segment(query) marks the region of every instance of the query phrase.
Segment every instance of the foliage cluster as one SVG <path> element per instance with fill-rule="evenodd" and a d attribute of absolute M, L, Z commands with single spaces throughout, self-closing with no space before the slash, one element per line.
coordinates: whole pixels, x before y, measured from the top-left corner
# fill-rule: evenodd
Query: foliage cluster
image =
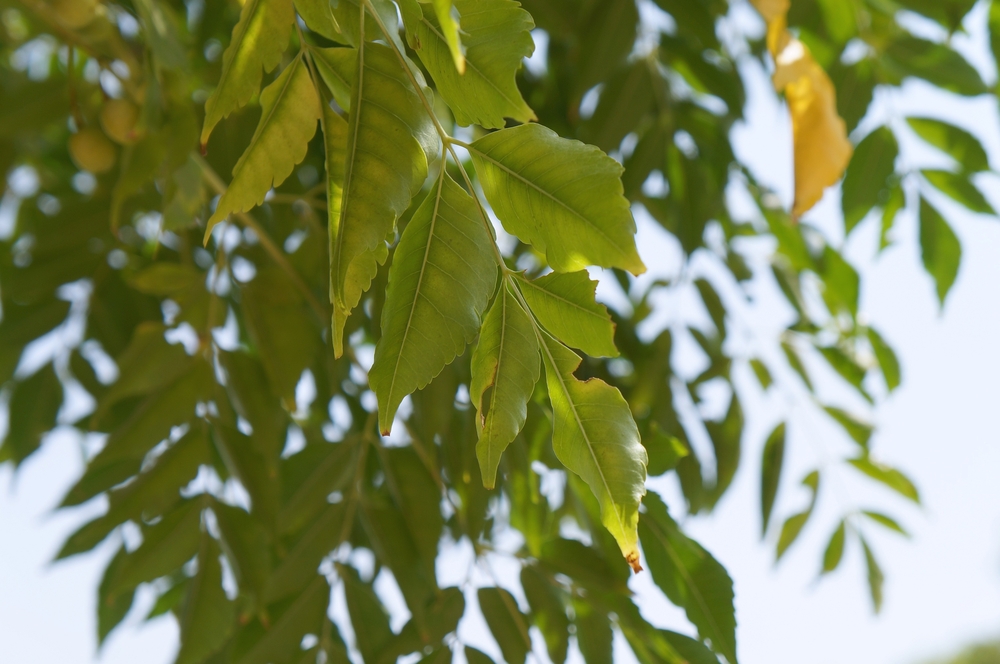
<path fill-rule="evenodd" d="M 867 418 L 816 398 L 812 376 L 823 363 L 872 406 L 900 384 L 900 366 L 889 344 L 859 317 L 860 278 L 836 245 L 802 216 L 842 173 L 845 235 L 879 209 L 883 247 L 905 206 L 918 209 L 923 260 L 942 303 L 957 274 L 962 248 L 932 199 L 945 194 L 975 212 L 994 213 L 972 179 L 990 166 L 978 139 L 934 118 L 897 119 L 860 137 L 856 131 L 877 90 L 916 77 L 958 96 L 988 94 L 981 76 L 948 42 L 975 3 L 960 0 L 758 0 L 765 30 L 746 30 L 750 8 L 723 0 L 433 0 L 205 0 L 1 0 L 0 163 L 9 219 L 0 248 L 0 373 L 11 418 L 0 462 L 24 463 L 57 425 L 78 429 L 88 468 L 61 502 L 66 509 L 104 496 L 108 510 L 67 539 L 59 558 L 91 550 L 116 532 L 123 536 L 99 589 L 98 620 L 101 641 L 128 614 L 138 585 L 151 582 L 160 594 L 150 618 L 172 611 L 182 628 L 177 663 L 390 662 L 402 656 L 450 662 L 463 614 L 481 611 L 506 662 L 525 662 L 536 627 L 550 659 L 563 663 L 573 641 L 589 664 L 610 661 L 613 630 L 620 630 L 641 662 L 737 662 L 732 583 L 724 568 L 683 532 L 660 497 L 644 488 L 647 475 L 677 474 L 690 514 L 711 510 L 727 491 L 742 460 L 744 417 L 734 375 L 753 371 L 761 390 L 790 390 L 837 425 L 856 445 L 845 465 L 919 503 L 909 478 L 872 458 Z M 789 214 L 734 155 L 729 135 L 746 104 L 740 69 L 752 60 L 771 68 L 793 115 L 797 201 Z M 780 288 L 796 318 L 770 350 L 740 348 L 740 313 L 754 278 Z M 633 206 L 641 206 L 680 246 L 684 259 L 671 280 L 635 281 L 646 268 L 636 249 Z M 861 542 L 877 609 L 883 575 L 863 534 L 867 523 L 905 532 L 877 509 L 857 509 L 837 522 L 822 560 L 823 573 L 837 569 L 849 537 Z M 633 603 L 626 581 L 640 563 L 692 623 L 691 636 L 653 626 Z M 794 412 L 762 447 L 761 530 L 769 532 Z M 899 171 L 896 134 L 908 130 L 955 159 L 952 169 Z M 827 467 L 803 478 L 812 500 L 777 527 L 777 556 L 785 554 L 811 517 Z M 695 295 L 705 312 L 652 328 L 653 301 L 664 293 Z M 606 268 L 623 297 L 612 310 L 597 301 L 588 268 Z M 468 574 L 459 586 L 440 587 L 442 559 L 467 550 Z M 692 339 L 704 355 L 694 376 L 676 369 L 675 339 Z M 406 600 L 407 623 L 393 631 L 385 606 L 387 584 Z M 734 217 L 726 200 L 735 187 L 757 206 L 751 218 Z M 937 25 L 937 41 L 913 35 L 898 18 L 909 15 Z M 496 555 L 519 562 L 519 583 L 491 575 Z M 536 35 L 547 40 L 540 66 L 523 68 Z M 720 389 L 727 396 L 719 418 L 701 406 Z M 768 262 L 751 266 L 746 256 L 771 243 Z M 344 599 L 347 615 L 331 620 L 331 593 Z M 467 645 L 470 663 L 489 658 Z"/>

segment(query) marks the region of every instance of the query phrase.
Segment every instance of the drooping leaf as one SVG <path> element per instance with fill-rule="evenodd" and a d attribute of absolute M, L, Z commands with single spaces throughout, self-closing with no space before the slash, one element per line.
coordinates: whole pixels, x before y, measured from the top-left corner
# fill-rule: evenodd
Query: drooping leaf
<path fill-rule="evenodd" d="M 524 664 L 527 654 L 532 649 L 527 629 L 529 620 L 521 613 L 514 598 L 506 589 L 485 586 L 477 591 L 480 608 L 507 664 Z"/>
<path fill-rule="evenodd" d="M 926 40 L 901 31 L 898 37 L 889 43 L 881 54 L 880 67 L 898 80 L 908 77 L 919 77 L 936 86 L 960 95 L 973 96 L 985 93 L 987 89 L 977 69 L 970 64 L 963 56 L 944 43 L 938 43 Z"/>
<path fill-rule="evenodd" d="M 102 644 L 108 635 L 126 616 L 131 608 L 135 593 L 135 587 L 121 588 L 114 588 L 111 583 L 116 576 L 119 568 L 128 558 L 128 553 L 123 545 L 108 564 L 98 588 L 97 619 L 98 645 Z"/>
<path fill-rule="evenodd" d="M 920 498 L 918 490 L 910 479 L 900 471 L 866 457 L 853 458 L 847 461 L 858 470 L 868 476 L 916 503 L 920 505 Z"/>
<path fill-rule="evenodd" d="M 985 149 L 979 140 L 965 130 L 937 119 L 917 117 L 911 117 L 906 119 L 910 127 L 924 140 L 946 153 L 953 158 L 963 172 L 976 172 L 989 170 L 989 161 Z"/>
<path fill-rule="evenodd" d="M 206 227 L 206 242 L 214 226 L 232 213 L 246 211 L 262 203 L 268 191 L 282 183 L 305 156 L 321 115 L 320 101 L 305 62 L 300 55 L 261 94 L 261 118 L 249 145 L 233 169 L 233 179 L 220 200 Z"/>
<path fill-rule="evenodd" d="M 331 263 L 334 277 L 332 287 L 335 299 L 335 314 L 345 319 L 373 278 L 380 258 L 384 259 L 385 239 L 427 177 L 428 155 L 436 155 L 439 141 L 432 123 L 415 90 L 390 49 L 379 44 L 362 42 L 356 61 L 357 70 L 353 83 L 340 218 L 336 228 L 331 230 Z M 337 318 L 333 329 L 343 329 L 343 324 Z"/>
<path fill-rule="evenodd" d="M 109 582 L 113 590 L 130 588 L 166 575 L 179 568 L 192 559 L 199 549 L 199 544 L 202 539 L 201 522 L 202 502 L 197 500 L 191 500 L 177 507 L 154 525 L 145 528 L 143 544 L 133 552 L 119 565 L 114 576 Z"/>
<path fill-rule="evenodd" d="M 920 172 L 926 180 L 934 187 L 973 212 L 990 215 L 996 215 L 996 211 L 967 175 L 943 170 L 925 169 Z"/>
<path fill-rule="evenodd" d="M 179 620 L 180 626 L 180 647 L 175 664 L 200 664 L 224 645 L 235 624 L 235 605 L 229 601 L 222 587 L 222 570 L 219 558 L 221 554 L 217 543 L 205 532 L 202 536 L 202 543 L 198 558 L 198 572 L 189 586 Z"/>
<path fill-rule="evenodd" d="M 530 15 L 512 0 L 453 0 L 461 21 L 461 45 L 464 49 L 464 59 L 456 48 L 458 40 L 457 26 L 451 17 L 449 0 L 433 0 L 433 11 L 425 5 L 422 14 L 413 18 L 414 25 L 407 25 L 408 32 L 416 34 L 415 50 L 435 81 L 438 90 L 454 113 L 459 125 L 477 124 L 489 128 L 504 128 L 506 117 L 522 122 L 534 120 L 535 116 L 522 97 L 515 81 L 515 75 L 523 60 L 532 54 L 534 47 L 530 32 L 534 25 Z"/>
<path fill-rule="evenodd" d="M 725 656 L 729 662 L 736 663 L 735 617 L 732 582 L 725 570 L 710 554 L 694 541 L 686 537 L 669 515 L 665 504 L 657 495 L 650 493 L 645 499 L 646 512 L 640 519 L 639 530 L 646 558 L 655 582 L 675 605 L 683 607 L 689 620 L 697 627 L 702 638 L 709 639 L 717 651 Z"/>
<path fill-rule="evenodd" d="M 665 432 L 656 421 L 651 421 L 647 435 L 641 441 L 646 450 L 648 459 L 647 470 L 648 475 L 657 476 L 662 475 L 676 468 L 679 462 L 690 455 L 690 449 L 678 438 Z"/>
<path fill-rule="evenodd" d="M 842 192 L 842 207 L 846 232 L 850 233 L 872 208 L 881 204 L 890 185 L 898 152 L 898 145 L 892 131 L 886 127 L 881 127 L 868 134 L 857 146 L 846 171 Z"/>
<path fill-rule="evenodd" d="M 354 569 L 346 566 L 338 566 L 338 573 L 343 582 L 347 606 L 355 633 L 356 645 L 366 662 L 376 662 L 381 652 L 389 643 L 393 636 L 387 612 L 370 585 L 362 582 Z"/>
<path fill-rule="evenodd" d="M 581 586 L 597 593 L 627 593 L 627 568 L 614 566 L 595 549 L 578 541 L 560 538 L 546 540 L 541 548 L 539 559 L 543 568 L 554 574 L 563 574 Z"/>
<path fill-rule="evenodd" d="M 881 225 L 879 251 L 881 251 L 888 247 L 891 241 L 890 237 L 890 233 L 894 225 L 897 214 L 906 207 L 906 196 L 901 184 L 897 182 L 891 189 L 887 200 L 884 204 Z"/>
<path fill-rule="evenodd" d="M 759 359 L 750 359 L 749 363 L 762 388 L 766 391 L 773 383 L 773 378 L 767 366 Z"/>
<path fill-rule="evenodd" d="M 869 510 L 865 510 L 860 513 L 886 528 L 906 537 L 909 537 L 909 533 L 894 519 L 882 513 Z"/>
<path fill-rule="evenodd" d="M 894 351 L 882 337 L 881 335 L 872 328 L 868 328 L 868 338 L 876 358 L 881 368 L 888 390 L 891 392 L 899 386 L 901 381 L 901 373 L 899 361 Z"/>
<path fill-rule="evenodd" d="M 605 306 L 595 301 L 597 282 L 591 281 L 586 271 L 565 273 L 553 273 L 534 280 L 519 279 L 520 290 L 533 314 L 552 335 L 569 346 L 579 349 L 593 357 L 617 357 L 619 353 L 614 343 L 614 333 L 615 327 Z"/>
<path fill-rule="evenodd" d="M 253 515 L 242 509 L 214 501 L 211 506 L 217 522 L 221 536 L 221 546 L 231 567 L 241 595 L 257 600 L 261 598 L 271 570 L 271 540 L 265 527 Z"/>
<path fill-rule="evenodd" d="M 626 199 L 622 196 L 621 166 L 594 147 L 562 138 L 550 130 L 537 124 L 527 124 L 491 133 L 470 145 L 470 152 L 486 196 L 507 230 L 544 252 L 551 267 L 560 272 L 576 271 L 592 265 L 623 268 L 637 275 L 646 270 L 635 248 L 635 224 Z"/>
<path fill-rule="evenodd" d="M 762 455 L 761 486 L 762 537 L 767 531 L 774 503 L 779 487 L 784 457 L 786 424 L 781 422 L 770 434 L 765 444 Z"/>
<path fill-rule="evenodd" d="M 953 230 L 937 210 L 921 196 L 920 201 L 920 241 L 924 267 L 934 280 L 939 301 L 942 306 L 957 276 L 962 253 L 961 245 Z"/>
<path fill-rule="evenodd" d="M 357 49 L 344 47 L 324 48 L 311 47 L 310 52 L 317 71 L 329 90 L 337 104 L 345 111 L 349 112 L 351 107 L 351 95 L 355 77 L 357 73 Z M 342 188 L 344 163 L 346 156 L 347 132 L 345 127 L 343 140 L 338 142 L 339 150 L 342 154 L 340 158 L 338 186 Z M 332 109 L 325 109 L 325 112 L 333 113 Z"/>
<path fill-rule="evenodd" d="M 429 565 L 437 556 L 440 537 L 444 522 L 441 512 L 441 488 L 416 451 L 414 446 L 386 450 L 383 459 L 389 489 L 401 511 L 420 557 Z"/>
<path fill-rule="evenodd" d="M 810 502 L 806 510 L 788 517 L 782 526 L 776 550 L 776 560 L 779 560 L 798 537 L 812 513 L 817 499 L 820 476 L 818 471 L 811 471 L 803 480 L 802 484 L 810 490 L 811 494 Z"/>
<path fill-rule="evenodd" d="M 406 227 L 395 253 L 390 271 L 381 325 L 382 332 L 369 375 L 370 384 L 379 400 L 379 424 L 383 434 L 388 434 L 399 403 L 406 395 L 425 386 L 473 340 L 481 325 L 481 317 L 496 283 L 496 261 L 491 250 L 492 239 L 480 216 L 474 199 L 443 171 L 433 193 L 427 197 Z"/>
<path fill-rule="evenodd" d="M 575 617 L 575 622 L 577 642 L 586 664 L 613 664 L 613 631 L 608 615 L 590 602 L 578 599 L 573 602 Z"/>
<path fill-rule="evenodd" d="M 288 661 L 293 654 L 299 650 L 305 634 L 319 634 L 329 605 L 331 590 L 329 584 L 323 576 L 315 575 L 312 581 L 302 592 L 297 595 L 294 601 L 254 644 L 237 660 L 238 664 L 268 664 L 272 662 Z"/>
<path fill-rule="evenodd" d="M 867 448 L 869 441 L 874 430 L 874 426 L 870 423 L 862 420 L 843 409 L 831 406 L 827 406 L 823 409 L 847 432 L 849 436 L 863 448 Z"/>
<path fill-rule="evenodd" d="M 28 378 L 15 384 L 9 403 L 9 426 L 0 451 L 0 460 L 12 459 L 16 466 L 37 450 L 45 433 L 55 426 L 58 412 L 63 401 L 63 388 L 52 364 L 48 363 Z"/>
<path fill-rule="evenodd" d="M 640 570 L 637 543 L 638 508 L 645 490 L 647 456 L 628 406 L 618 390 L 597 379 L 581 382 L 572 374 L 580 364 L 580 357 L 546 334 L 542 334 L 540 343 L 553 413 L 553 445 L 556 455 L 565 466 L 585 480 L 600 503 L 602 521 L 616 540 L 625 559 L 636 571 Z"/>
<path fill-rule="evenodd" d="M 234 28 L 231 40 L 223 55 L 223 68 L 219 84 L 206 101 L 206 115 L 200 143 L 206 144 L 213 129 L 219 121 L 247 103 L 259 90 L 263 71 L 270 71 L 278 64 L 290 38 L 295 18 L 292 0 L 247 0 L 243 5 L 239 22 Z"/>
<path fill-rule="evenodd" d="M 846 535 L 846 521 L 841 520 L 831 537 L 824 552 L 821 573 L 826 574 L 835 570 L 840 564 L 844 551 Z"/>
<path fill-rule="evenodd" d="M 569 638 L 569 620 L 561 591 L 554 585 L 534 566 L 526 565 L 522 568 L 520 580 L 531 609 L 532 619 L 543 635 L 549 655 L 554 664 L 564 664 L 567 655 Z"/>
<path fill-rule="evenodd" d="M 277 564 L 269 576 L 264 595 L 265 602 L 273 602 L 301 592 L 317 575 L 320 563 L 341 541 L 345 534 L 344 523 L 347 507 L 343 504 L 331 504 L 317 516 L 309 528 L 300 537 Z"/>
<path fill-rule="evenodd" d="M 505 281 L 491 308 L 485 317 L 478 344 L 473 353 L 471 365 L 470 401 L 476 407 L 479 436 L 476 449 L 484 484 L 488 489 L 494 487 L 498 467 L 502 453 L 523 427 L 527 414 L 527 403 L 539 378 L 540 364 L 538 341 L 530 319 Z"/>
<path fill-rule="evenodd" d="M 866 540 L 862 536 L 861 541 L 864 550 L 870 594 L 872 599 L 875 613 L 879 613 L 881 609 L 883 598 L 883 593 L 884 575 Z"/>

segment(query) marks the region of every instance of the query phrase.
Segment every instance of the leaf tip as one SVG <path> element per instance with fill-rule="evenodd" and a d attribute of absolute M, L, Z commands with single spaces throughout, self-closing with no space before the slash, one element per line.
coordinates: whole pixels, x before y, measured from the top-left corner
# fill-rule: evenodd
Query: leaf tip
<path fill-rule="evenodd" d="M 638 551 L 632 549 L 626 556 L 626 561 L 630 566 L 634 574 L 638 574 L 640 572 L 644 570 L 640 563 Z"/>

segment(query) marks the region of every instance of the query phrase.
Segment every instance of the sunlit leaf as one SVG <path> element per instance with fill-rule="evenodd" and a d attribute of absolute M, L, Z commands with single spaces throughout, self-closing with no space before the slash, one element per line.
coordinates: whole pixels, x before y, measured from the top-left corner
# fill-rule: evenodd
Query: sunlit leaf
<path fill-rule="evenodd" d="M 939 301 L 942 306 L 957 276 L 962 254 L 962 249 L 958 238 L 950 226 L 936 209 L 921 196 L 920 203 L 920 242 L 924 267 L 934 280 Z"/>
<path fill-rule="evenodd" d="M 219 121 L 247 103 L 259 90 L 263 71 L 270 71 L 278 64 L 290 38 L 295 18 L 292 0 L 247 0 L 243 5 L 239 22 L 234 27 L 231 40 L 223 55 L 223 68 L 219 84 L 206 101 L 206 115 L 200 143 L 206 144 L 213 129 Z"/>
<path fill-rule="evenodd" d="M 883 598 L 883 593 L 884 575 L 874 556 L 866 540 L 862 536 L 861 541 L 865 555 L 869 588 L 875 613 L 879 613 L 881 609 Z"/>
<path fill-rule="evenodd" d="M 847 460 L 853 466 L 861 472 L 916 503 L 920 505 L 920 498 L 918 490 L 910 479 L 900 471 L 866 457 Z"/>
<path fill-rule="evenodd" d="M 261 94 L 261 118 L 251 142 L 233 170 L 233 179 L 208 222 L 205 236 L 207 240 L 214 226 L 232 213 L 246 211 L 262 203 L 268 191 L 282 183 L 306 154 L 309 142 L 315 133 L 321 113 L 320 101 L 304 61 L 299 56 Z"/>
<path fill-rule="evenodd" d="M 597 379 L 581 382 L 572 374 L 580 364 L 580 357 L 547 335 L 541 336 L 541 348 L 553 412 L 553 447 L 558 458 L 566 467 L 584 479 L 600 502 L 602 522 L 615 538 L 624 557 L 637 572 L 639 568 L 637 541 L 638 508 L 645 490 L 647 456 L 627 404 L 618 390 Z"/>
<path fill-rule="evenodd" d="M 920 172 L 926 180 L 934 187 L 973 212 L 990 215 L 996 215 L 996 211 L 970 179 L 969 175 L 942 170 L 925 169 Z"/>
<path fill-rule="evenodd" d="M 553 273 L 534 280 L 519 280 L 520 290 L 535 317 L 552 335 L 569 346 L 576 348 L 593 357 L 615 357 L 619 354 L 614 342 L 614 325 L 605 306 L 595 300 L 597 282 L 591 281 L 586 271 L 565 273 Z"/>
<path fill-rule="evenodd" d="M 776 559 L 779 560 L 798 537 L 813 512 L 818 494 L 819 481 L 820 477 L 818 471 L 811 471 L 801 483 L 811 491 L 811 498 L 807 509 L 802 512 L 795 514 L 786 519 L 782 527 L 776 550 Z"/>
<path fill-rule="evenodd" d="M 443 171 L 432 194 L 427 197 L 408 224 L 396 249 L 390 271 L 382 320 L 382 336 L 376 348 L 374 362 L 369 373 L 370 383 L 379 400 L 379 425 L 384 435 L 389 433 L 398 404 L 406 395 L 425 386 L 473 340 L 481 325 L 481 317 L 496 283 L 496 260 L 491 250 L 492 239 L 472 197 Z"/>
<path fill-rule="evenodd" d="M 823 556 L 821 573 L 825 574 L 834 571 L 839 565 L 842 559 L 845 545 L 846 533 L 846 521 L 842 520 L 837 527 L 829 540 Z"/>
<path fill-rule="evenodd" d="M 491 133 L 470 145 L 470 152 L 486 196 L 507 230 L 544 253 L 553 269 L 563 272 L 580 270 L 590 265 L 623 268 L 637 275 L 646 269 L 635 248 L 635 223 L 626 200 L 622 195 L 621 166 L 594 147 L 562 138 L 550 130 L 537 124 L 528 124 Z"/>

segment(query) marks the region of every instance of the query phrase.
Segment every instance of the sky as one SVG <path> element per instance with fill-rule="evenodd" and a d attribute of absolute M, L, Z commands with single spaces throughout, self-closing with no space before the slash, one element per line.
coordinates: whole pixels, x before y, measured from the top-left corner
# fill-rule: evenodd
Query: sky
<path fill-rule="evenodd" d="M 897 220 L 892 247 L 878 255 L 878 220 L 868 218 L 842 246 L 863 277 L 861 312 L 895 348 L 903 364 L 903 385 L 870 413 L 878 428 L 872 443 L 875 455 L 905 470 L 921 489 L 921 509 L 855 476 L 838 461 L 851 451 L 850 443 L 798 396 L 778 390 L 762 395 L 747 370 L 735 374 L 747 417 L 743 463 L 731 489 L 712 516 L 687 519 L 684 528 L 725 565 L 735 582 L 739 656 L 743 664 L 915 664 L 955 651 L 968 642 L 1000 637 L 1000 438 L 996 424 L 1000 350 L 995 337 L 1000 325 L 1000 220 L 970 214 L 942 197 L 931 197 L 960 236 L 964 252 L 961 273 L 943 309 L 939 308 L 930 278 L 921 269 L 915 217 L 910 210 Z M 95 601 L 101 571 L 118 544 L 109 540 L 93 552 L 50 565 L 65 536 L 104 508 L 99 503 L 54 513 L 54 505 L 83 469 L 79 446 L 70 432 L 55 432 L 15 476 L 9 465 L 0 467 L 0 640 L 4 664 L 168 664 L 176 652 L 177 628 L 168 616 L 141 625 L 154 594 L 141 588 L 134 610 L 99 652 L 96 647 Z M 765 436 L 782 415 L 790 417 L 789 448 L 776 514 L 780 518 L 801 509 L 809 496 L 795 484 L 811 467 L 823 467 L 832 477 L 802 538 L 778 566 L 774 562 L 774 540 L 760 541 L 759 493 L 760 453 Z M 749 95 L 746 121 L 733 131 L 737 155 L 788 204 L 791 199 L 791 138 L 786 112 L 769 90 L 765 72 L 746 66 Z M 908 113 L 946 119 L 983 137 L 993 164 L 1000 164 L 1000 123 L 994 101 L 958 99 L 909 83 L 898 93 L 881 95 L 859 130 L 860 136 L 886 120 L 896 129 Z M 887 576 L 882 614 L 872 614 L 861 550 L 849 546 L 840 570 L 820 580 L 818 573 L 823 548 L 841 513 L 856 507 L 874 507 L 897 516 L 913 536 L 907 539 L 871 528 L 865 531 Z M 753 304 L 741 307 L 739 328 L 749 331 L 750 350 L 779 362 L 771 343 L 790 315 L 771 284 L 755 279 Z M 639 209 L 639 248 L 653 275 L 674 273 L 677 246 Z M 645 616 L 656 625 L 690 632 L 681 612 L 661 598 L 647 573 L 631 580 Z M 971 35 L 957 44 L 992 82 L 996 76 L 986 50 L 982 4 L 966 22 Z M 821 228 L 838 247 L 843 243 L 838 192 L 835 187 L 804 220 Z M 904 128 L 900 130 L 903 164 L 947 167 L 947 159 L 920 145 Z M 461 638 L 499 655 L 481 621 L 469 620 L 460 627 Z M 821 396 L 832 401 L 850 398 L 817 364 Z M 670 479 L 650 483 L 680 512 L 679 492 Z M 994 206 L 1000 205 L 996 175 L 989 174 L 979 184 Z M 682 311 L 688 302 L 663 300 L 660 311 Z M 605 283 L 600 292 L 614 302 L 613 288 Z M 459 548 L 449 554 L 455 561 L 468 554 Z M 619 638 L 617 654 L 631 660 Z M 928 26 L 913 21 L 915 31 Z"/>

